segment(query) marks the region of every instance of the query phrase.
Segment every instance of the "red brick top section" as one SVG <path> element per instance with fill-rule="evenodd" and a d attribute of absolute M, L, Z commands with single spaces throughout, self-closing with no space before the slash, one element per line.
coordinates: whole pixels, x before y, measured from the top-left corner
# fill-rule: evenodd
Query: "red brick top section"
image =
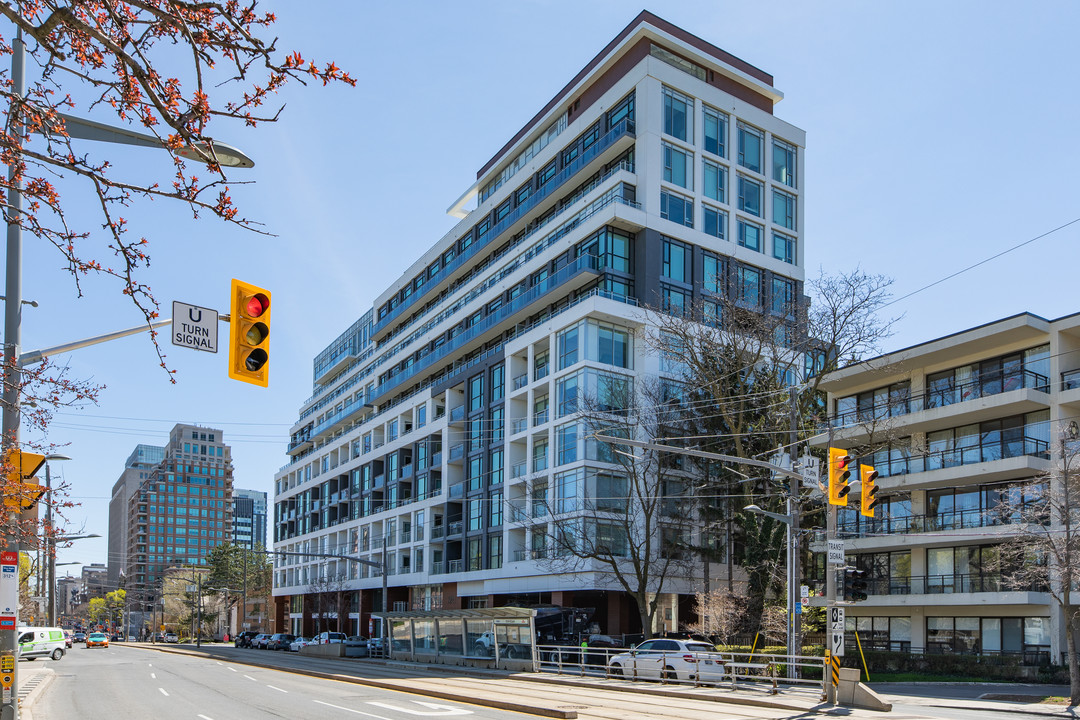
<path fill-rule="evenodd" d="M 564 99 L 572 88 L 596 68 L 604 58 L 627 37 L 633 33 L 640 25 L 649 24 L 673 36 L 706 54 L 772 87 L 774 77 L 739 58 L 647 11 L 644 10 L 602 50 L 508 142 L 478 171 L 477 178 L 482 177 L 512 147 L 526 134 L 534 128 L 535 124 Z M 771 112 L 771 102 L 760 102 L 767 99 L 758 97 L 753 104 Z M 733 92 L 742 98 L 744 93 Z M 738 83 L 731 82 L 726 85 L 734 86 Z M 727 86 L 722 89 L 730 91 Z"/>

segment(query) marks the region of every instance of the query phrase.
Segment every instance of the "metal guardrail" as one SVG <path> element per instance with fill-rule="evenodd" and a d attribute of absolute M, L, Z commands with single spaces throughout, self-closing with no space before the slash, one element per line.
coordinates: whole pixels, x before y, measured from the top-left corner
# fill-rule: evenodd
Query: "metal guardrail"
<path fill-rule="evenodd" d="M 663 652 L 641 654 L 648 662 L 635 663 L 633 649 L 550 645 L 536 645 L 536 671 L 583 677 L 598 677 L 698 687 L 711 686 L 733 689 L 758 689 L 775 695 L 782 685 L 789 689 L 802 689 L 824 694 L 829 677 L 825 658 L 814 656 L 796 656 L 734 653 L 718 651 L 709 653 Z M 789 663 L 796 667 L 795 678 L 785 677 Z"/>

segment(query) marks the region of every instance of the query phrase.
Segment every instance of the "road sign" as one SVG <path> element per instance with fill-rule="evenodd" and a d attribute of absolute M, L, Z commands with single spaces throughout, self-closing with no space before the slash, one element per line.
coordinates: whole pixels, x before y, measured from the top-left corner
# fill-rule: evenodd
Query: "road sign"
<path fill-rule="evenodd" d="M 829 564 L 844 565 L 845 561 L 845 545 L 843 540 L 827 540 L 827 559 Z"/>
<path fill-rule="evenodd" d="M 830 649 L 833 656 L 842 657 L 845 655 L 844 631 L 830 631 Z"/>
<path fill-rule="evenodd" d="M 820 459 L 811 455 L 805 455 L 799 458 L 800 472 L 803 477 L 802 484 L 804 488 L 818 489 L 820 482 Z"/>
<path fill-rule="evenodd" d="M 834 606 L 829 609 L 829 625 L 831 630 L 836 631 L 843 631 L 845 627 L 845 609 L 842 607 Z"/>
<path fill-rule="evenodd" d="M 805 585 L 800 585 L 800 598 L 809 598 L 810 595 L 809 590 L 809 586 Z"/>
<path fill-rule="evenodd" d="M 172 344 L 193 349 L 215 353 L 217 352 L 217 342 L 219 317 L 216 310 L 173 301 L 172 326 Z"/>

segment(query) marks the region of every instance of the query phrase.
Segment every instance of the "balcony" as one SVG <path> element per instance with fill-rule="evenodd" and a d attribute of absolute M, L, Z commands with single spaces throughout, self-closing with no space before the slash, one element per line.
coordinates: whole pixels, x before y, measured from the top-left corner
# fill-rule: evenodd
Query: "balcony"
<path fill-rule="evenodd" d="M 533 549 L 529 550 L 523 550 L 515 551 L 514 556 L 513 555 L 515 561 L 541 560 L 549 557 L 549 553 L 547 549 Z"/>
<path fill-rule="evenodd" d="M 521 389 L 525 387 L 528 383 L 528 376 L 526 372 L 513 378 L 512 383 L 512 391 L 516 391 Z"/>
<path fill-rule="evenodd" d="M 879 423 L 891 418 L 896 418 L 926 411 L 937 410 L 979 399 L 984 399 L 1020 390 L 1032 390 L 1039 393 L 1049 393 L 1050 383 L 1046 376 L 1027 370 L 1020 372 L 985 376 L 969 382 L 928 390 L 920 394 L 913 395 L 894 393 L 889 398 L 832 415 L 829 422 L 833 428 L 854 428 L 864 424 Z M 946 417 L 956 413 L 939 413 L 934 414 L 942 418 L 936 425 L 947 427 Z M 1047 399 L 1040 399 L 1037 404 L 1027 409 L 1034 410 L 1044 406 Z M 1076 379 L 1080 383 L 1080 373 Z"/>
<path fill-rule="evenodd" d="M 454 408 L 450 411 L 449 418 L 449 423 L 462 423 L 465 419 L 465 406 L 461 405 Z"/>
<path fill-rule="evenodd" d="M 1048 588 L 1045 582 L 1035 582 L 1018 586 L 1009 581 L 1008 576 L 1000 573 L 980 573 L 929 575 L 906 577 L 876 578 L 867 581 L 867 594 L 871 596 L 914 595 L 934 595 L 968 593 L 1037 592 L 1046 592 Z"/>
<path fill-rule="evenodd" d="M 442 525 L 433 525 L 431 533 L 431 539 L 435 540 L 443 538 L 444 536 L 445 527 Z"/>
<path fill-rule="evenodd" d="M 464 568 L 463 560 L 459 559 L 454 560 L 450 560 L 448 563 L 448 572 L 452 574 L 462 572 Z"/>
<path fill-rule="evenodd" d="M 452 500 L 461 500 L 464 496 L 465 482 L 459 482 L 450 486 L 448 497 Z"/>
<path fill-rule="evenodd" d="M 512 465 L 511 470 L 511 479 L 522 477 L 526 474 L 527 463 L 525 461 L 521 461 Z"/>
<path fill-rule="evenodd" d="M 539 426 L 545 424 L 549 421 L 549 410 L 544 410 L 534 414 L 533 419 L 533 426 Z"/>
<path fill-rule="evenodd" d="M 881 477 L 890 477 L 898 475 L 919 473 L 1027 456 L 1049 460 L 1049 447 L 1046 441 L 1029 437 L 1024 437 L 997 442 L 985 443 L 903 457 L 892 457 L 879 461 L 875 459 L 874 466 Z"/>
<path fill-rule="evenodd" d="M 528 427 L 528 422 L 527 418 L 518 418 L 511 421 L 511 435 L 515 435 L 526 431 Z"/>
<path fill-rule="evenodd" d="M 465 454 L 465 447 L 464 443 L 459 443 L 452 446 L 449 451 L 448 462 L 452 464 L 462 464 Z"/>
<path fill-rule="evenodd" d="M 444 562 L 440 561 L 432 561 L 431 566 L 431 574 L 436 575 L 445 574 L 445 566 Z"/>
<path fill-rule="evenodd" d="M 583 255 L 570 264 L 499 308 L 496 312 L 457 334 L 454 338 L 412 363 L 408 368 L 387 376 L 373 392 L 369 401 L 376 403 L 407 381 L 463 349 L 467 344 L 481 340 L 483 335 L 506 323 L 510 323 L 527 313 L 529 307 L 555 290 L 566 292 L 582 285 L 599 273 L 599 259 L 592 255 Z M 455 422 L 455 409 L 451 413 L 451 422 Z"/>
<path fill-rule="evenodd" d="M 532 470 L 534 473 L 543 471 L 548 468 L 548 460 L 546 454 L 544 455 L 534 457 L 532 463 Z"/>
<path fill-rule="evenodd" d="M 456 521 L 448 523 L 448 529 L 447 536 L 461 535 L 463 531 L 463 523 L 460 521 Z"/>
<path fill-rule="evenodd" d="M 855 523 L 841 521 L 837 529 L 840 536 L 848 538 L 858 538 L 900 534 L 934 533 L 955 530 L 1009 526 L 1013 520 L 994 510 L 965 509 L 933 514 L 870 518 L 858 517 Z"/>
<path fill-rule="evenodd" d="M 370 337 L 374 341 L 381 340 L 386 329 L 409 308 L 441 286 L 443 280 L 478 256 L 482 250 L 496 242 L 503 233 L 537 207 L 568 181 L 588 166 L 606 150 L 624 137 L 635 138 L 635 125 L 626 118 L 613 128 L 570 164 L 538 190 L 534 191 L 530 197 L 490 230 L 484 240 L 475 242 L 445 266 L 419 290 L 415 292 L 396 307 L 373 324 Z"/>

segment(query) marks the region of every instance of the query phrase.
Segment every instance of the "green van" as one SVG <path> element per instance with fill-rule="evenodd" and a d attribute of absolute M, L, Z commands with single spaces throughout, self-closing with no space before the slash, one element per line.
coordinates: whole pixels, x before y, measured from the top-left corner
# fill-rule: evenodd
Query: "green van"
<path fill-rule="evenodd" d="M 66 643 L 63 632 L 59 627 L 25 627 L 19 629 L 19 637 L 20 657 L 29 660 L 34 660 L 40 657 L 49 657 L 54 660 L 60 660 L 65 654 Z"/>

